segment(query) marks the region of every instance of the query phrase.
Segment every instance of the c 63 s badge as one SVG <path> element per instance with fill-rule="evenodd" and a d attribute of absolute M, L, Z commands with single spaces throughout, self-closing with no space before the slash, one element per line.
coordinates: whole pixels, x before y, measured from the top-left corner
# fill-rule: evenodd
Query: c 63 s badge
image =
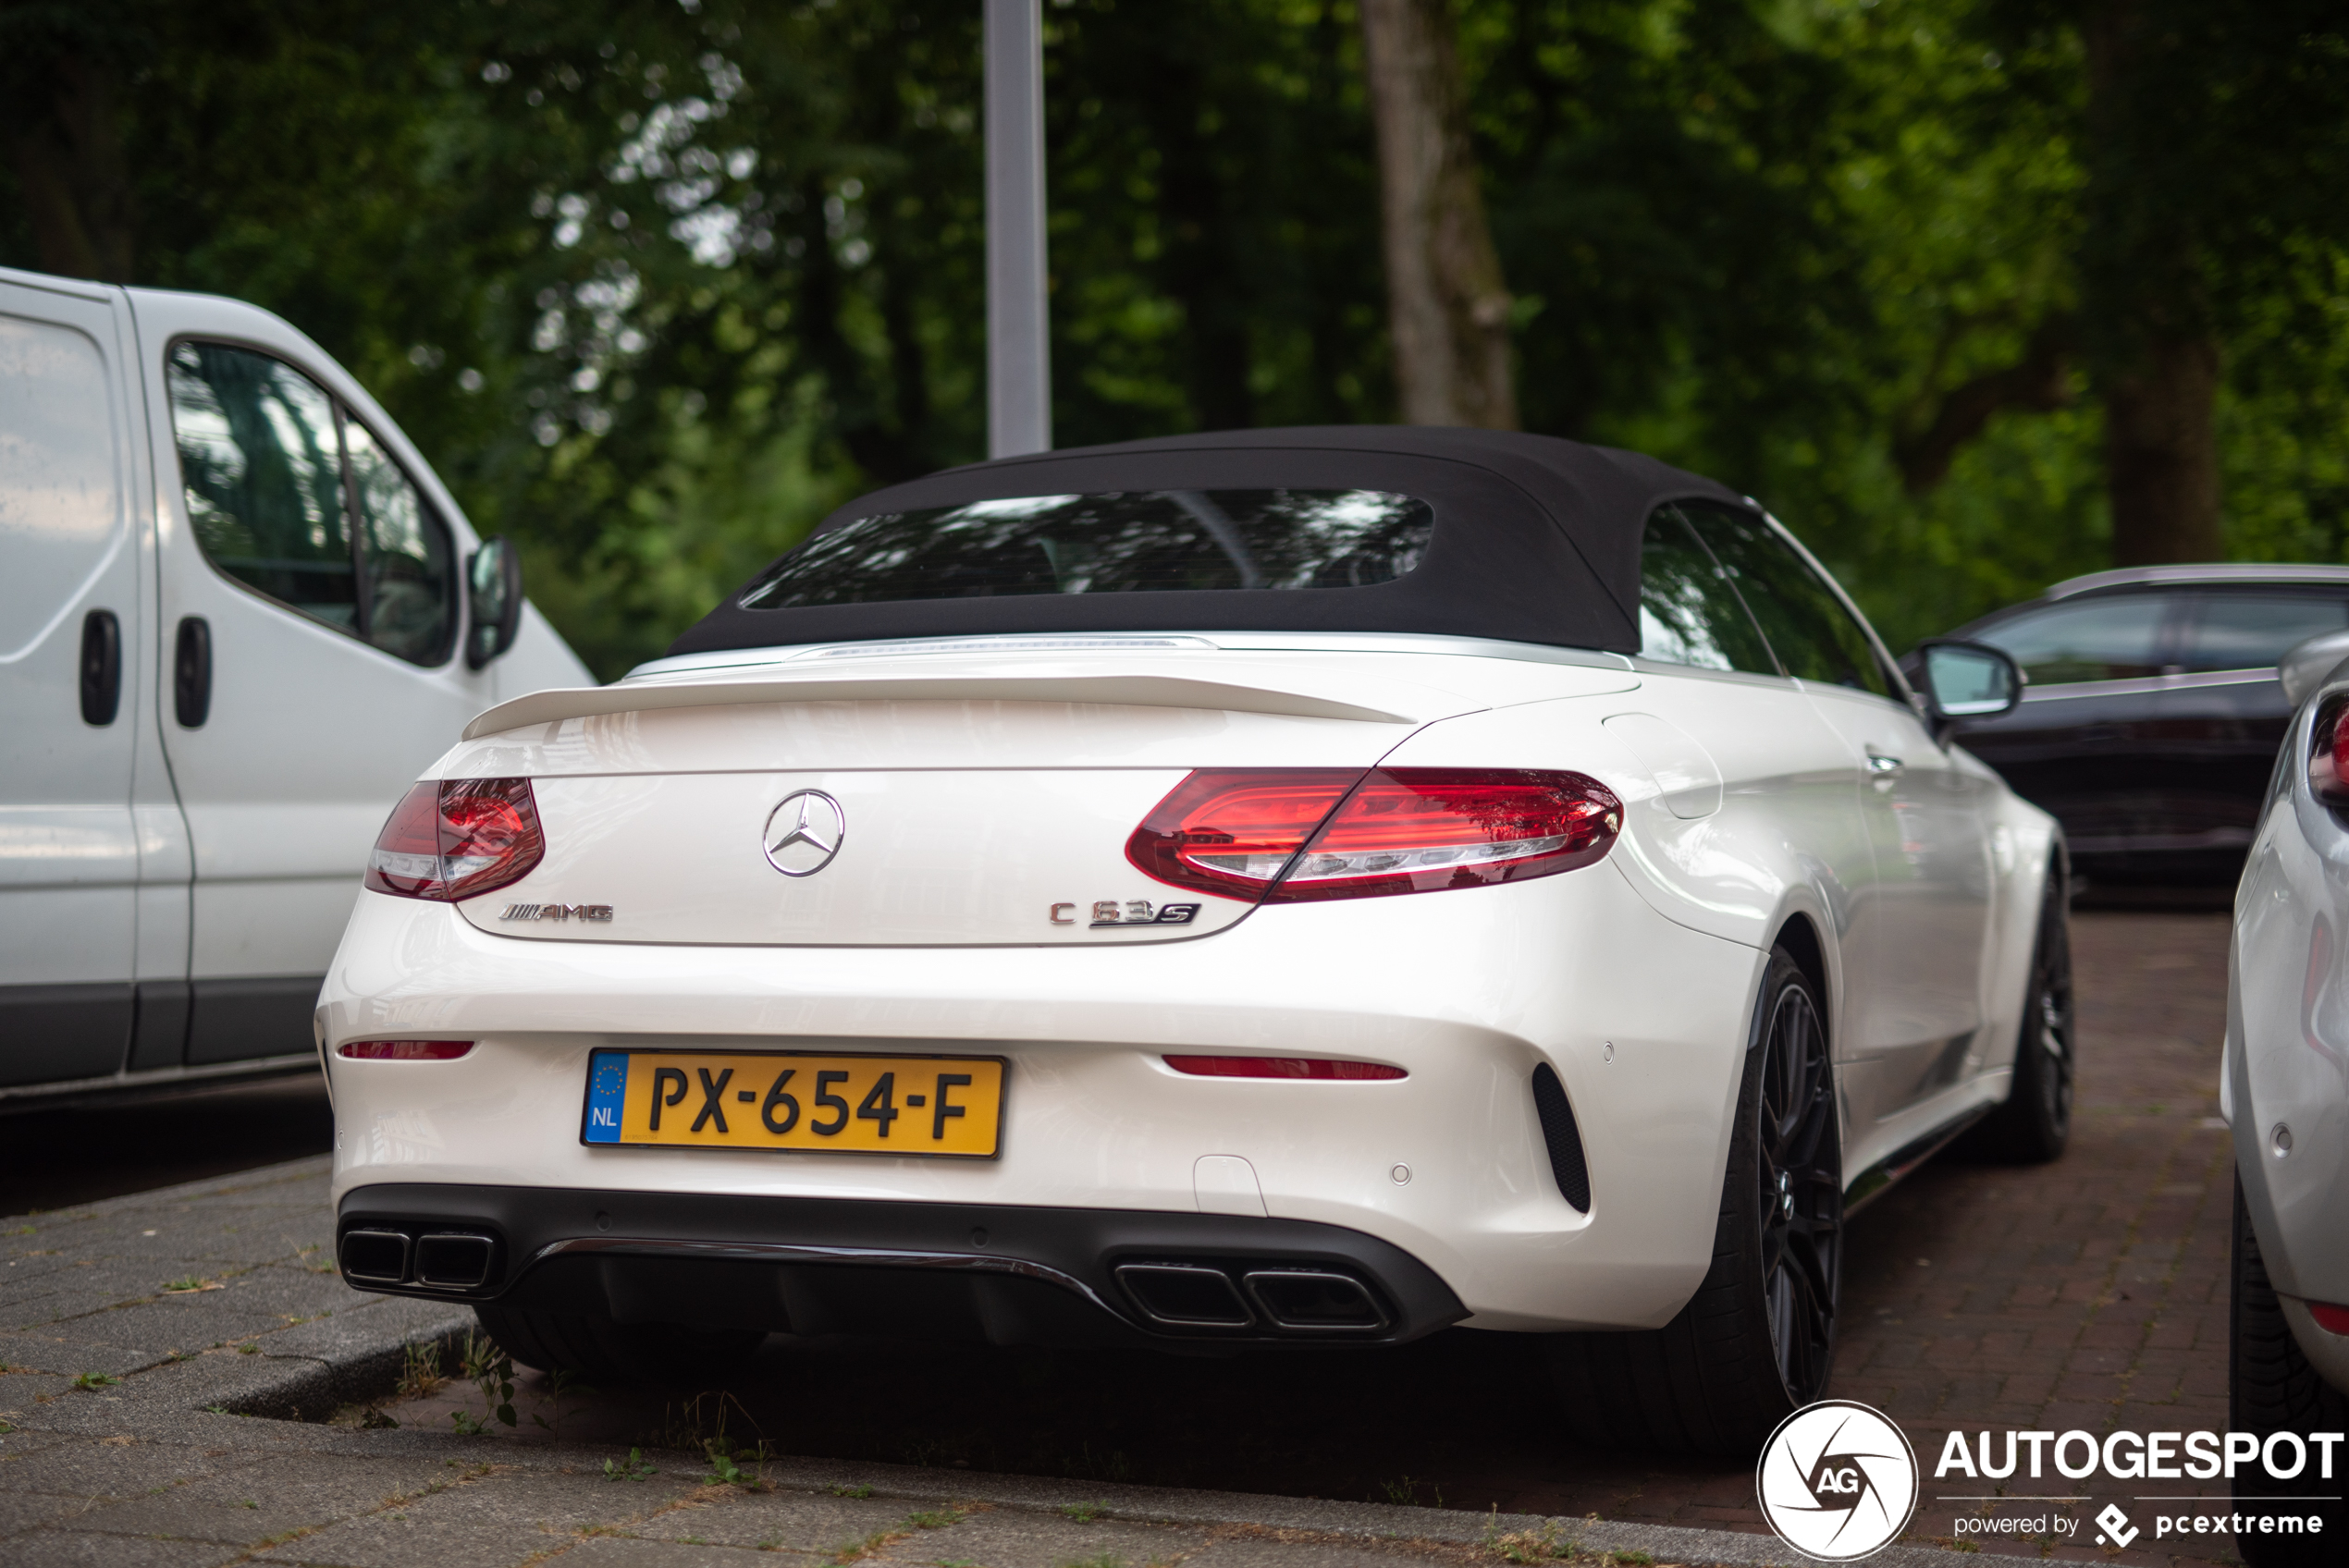
<path fill-rule="evenodd" d="M 1091 918 L 1086 923 L 1090 929 L 1123 926 L 1191 924 L 1203 906 L 1195 902 L 1174 902 L 1154 907 L 1148 900 L 1098 900 L 1090 904 Z M 1074 902 L 1061 902 L 1051 905 L 1049 922 L 1056 925 L 1073 925 L 1078 924 L 1075 912 L 1081 906 Z"/>

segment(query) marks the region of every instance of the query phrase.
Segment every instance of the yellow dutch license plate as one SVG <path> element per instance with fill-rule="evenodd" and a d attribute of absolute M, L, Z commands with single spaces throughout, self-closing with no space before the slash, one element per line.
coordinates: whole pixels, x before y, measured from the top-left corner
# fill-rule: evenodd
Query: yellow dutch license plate
<path fill-rule="evenodd" d="M 590 1145 L 649 1145 L 770 1149 L 991 1158 L 999 1152 L 1005 1064 L 1002 1059 L 598 1050 L 591 1058 L 581 1141 Z"/>

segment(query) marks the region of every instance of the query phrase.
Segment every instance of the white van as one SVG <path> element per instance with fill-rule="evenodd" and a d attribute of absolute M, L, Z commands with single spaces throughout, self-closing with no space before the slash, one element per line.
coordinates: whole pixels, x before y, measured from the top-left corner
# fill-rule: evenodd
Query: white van
<path fill-rule="evenodd" d="M 283 1071 L 315 1062 L 312 1011 L 376 833 L 393 804 L 476 712 L 526 692 L 592 680 L 557 633 L 522 598 L 517 560 L 504 540 L 480 541 L 424 461 L 363 388 L 307 337 L 268 312 L 228 299 L 97 285 L 0 269 L 0 1100 Z"/>

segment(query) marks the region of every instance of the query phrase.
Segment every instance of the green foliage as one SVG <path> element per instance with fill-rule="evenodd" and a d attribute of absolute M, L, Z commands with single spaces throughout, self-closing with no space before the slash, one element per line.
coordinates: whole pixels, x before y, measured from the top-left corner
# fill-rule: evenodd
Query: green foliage
<path fill-rule="evenodd" d="M 833 507 L 868 486 L 984 455 L 984 318 L 978 8 L 964 0 L 861 0 L 855 6 L 449 0 L 416 9 L 88 0 L 0 7 L 0 89 L 82 196 L 81 250 L 39 221 L 23 156 L 0 168 L 0 263 L 80 255 L 137 283 L 230 292 L 284 313 L 352 369 L 433 461 L 477 527 L 521 542 L 531 595 L 604 678 L 647 657 Z M 2034 0 L 1456 0 L 1487 202 L 1516 305 L 1520 398 L 1529 428 L 1647 449 L 1755 494 L 1830 560 L 1897 646 L 2110 558 L 2099 389 L 2147 313 L 2187 312 L 2225 344 L 2220 426 L 2230 550 L 2244 557 L 2342 559 L 2349 545 L 2349 43 L 2318 0 L 2232 6 L 2134 0 L 2151 31 L 2093 127 L 2080 12 Z M 1350 0 L 1076 0 L 1046 7 L 1055 429 L 1063 446 L 1212 427 L 1391 418 L 1375 167 Z M 67 78 L 112 83 L 113 165 L 42 108 Z M 1935 448 L 1956 395 L 2037 355 L 2048 371 Z"/>
<path fill-rule="evenodd" d="M 629 1480 L 640 1483 L 646 1481 L 657 1472 L 655 1467 L 645 1461 L 640 1449 L 632 1448 L 624 1461 L 606 1460 L 604 1465 L 605 1478 L 609 1481 Z"/>
<path fill-rule="evenodd" d="M 493 1435 L 489 1423 L 493 1419 L 510 1427 L 519 1424 L 512 1402 L 514 1388 L 514 1369 L 510 1354 L 490 1339 L 469 1331 L 461 1348 L 460 1361 L 461 1375 L 473 1382 L 486 1402 L 483 1415 L 477 1419 L 465 1412 L 452 1412 L 452 1422 L 461 1435 Z"/>

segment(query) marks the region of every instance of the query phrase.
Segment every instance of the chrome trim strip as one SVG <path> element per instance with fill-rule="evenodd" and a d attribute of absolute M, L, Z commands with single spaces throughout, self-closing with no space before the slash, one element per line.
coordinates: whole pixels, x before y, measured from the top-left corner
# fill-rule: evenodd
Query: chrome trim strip
<path fill-rule="evenodd" d="M 2205 563 L 2128 568 L 2084 575 L 2054 583 L 2045 593 L 2042 599 L 2058 600 L 2097 589 L 2138 585 L 2229 585 L 2248 583 L 2349 585 L 2349 568 L 2334 565 L 2280 563 Z"/>
<path fill-rule="evenodd" d="M 531 1256 L 513 1277 L 547 1259 L 562 1255 L 677 1256 L 706 1258 L 940 1269 L 946 1271 L 1008 1274 L 1035 1279 L 1064 1288 L 1125 1321 L 1132 1321 L 1083 1280 L 1051 1267 L 1022 1258 L 976 1254 L 818 1244 L 744 1242 L 719 1242 L 654 1238 L 581 1237 L 549 1243 Z"/>

